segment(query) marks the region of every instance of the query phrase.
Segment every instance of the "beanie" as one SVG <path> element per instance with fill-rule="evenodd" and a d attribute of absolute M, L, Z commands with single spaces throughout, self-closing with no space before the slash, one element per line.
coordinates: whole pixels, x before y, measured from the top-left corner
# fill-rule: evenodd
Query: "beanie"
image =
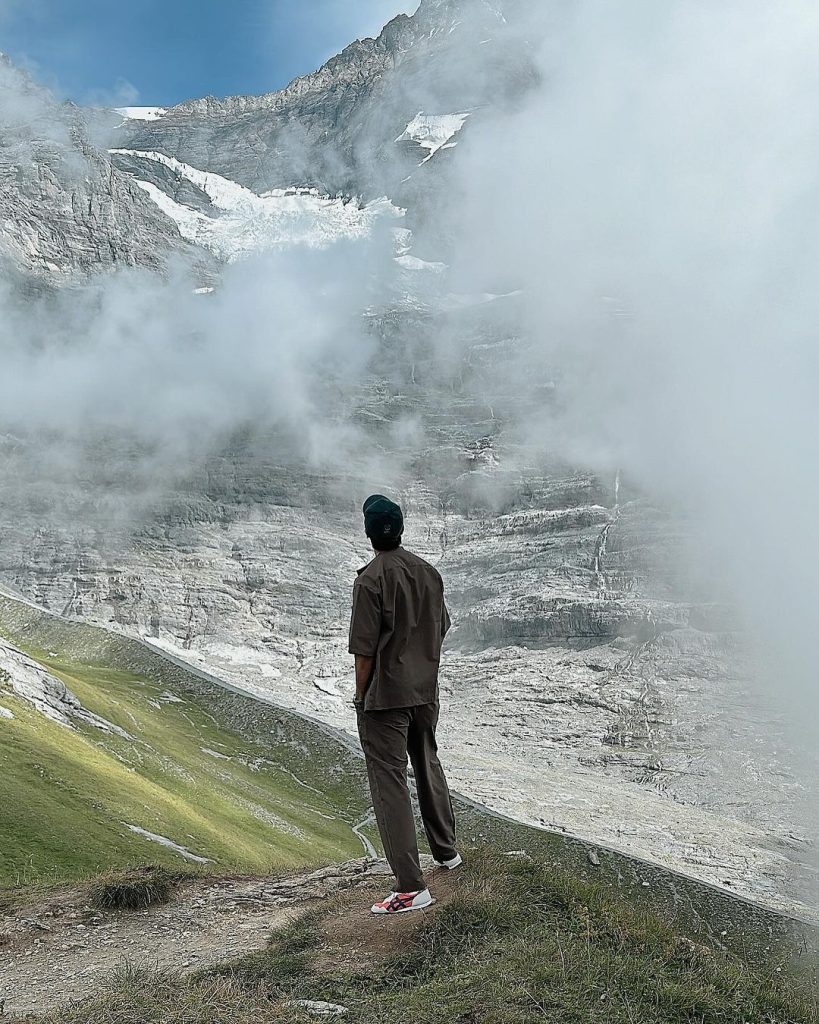
<path fill-rule="evenodd" d="M 400 507 L 385 496 L 377 494 L 368 498 L 363 507 L 366 536 L 378 542 L 387 542 L 391 540 L 399 540 L 403 533 L 404 527 L 403 515 Z"/>

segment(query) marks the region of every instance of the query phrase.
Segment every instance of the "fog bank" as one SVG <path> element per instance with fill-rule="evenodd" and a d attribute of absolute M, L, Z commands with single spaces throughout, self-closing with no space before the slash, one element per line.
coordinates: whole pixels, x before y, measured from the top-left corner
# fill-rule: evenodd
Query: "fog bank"
<path fill-rule="evenodd" d="M 633 473 L 646 490 L 693 520 L 695 535 L 691 550 L 683 552 L 717 597 L 736 604 L 758 646 L 760 684 L 775 706 L 787 706 L 795 746 L 805 751 L 805 809 L 813 816 L 819 712 L 814 649 L 819 551 L 813 539 L 819 494 L 819 300 L 813 278 L 819 252 L 819 151 L 815 145 L 819 126 L 819 10 L 807 1 L 778 5 L 734 0 L 717 5 L 688 0 L 668 5 L 582 0 L 550 14 L 539 60 L 544 81 L 516 116 L 475 124 L 460 166 L 467 210 L 456 269 L 468 287 L 496 291 L 523 286 L 528 331 L 538 340 L 537 359 L 561 378 L 560 411 L 546 410 L 524 429 L 590 466 Z"/>

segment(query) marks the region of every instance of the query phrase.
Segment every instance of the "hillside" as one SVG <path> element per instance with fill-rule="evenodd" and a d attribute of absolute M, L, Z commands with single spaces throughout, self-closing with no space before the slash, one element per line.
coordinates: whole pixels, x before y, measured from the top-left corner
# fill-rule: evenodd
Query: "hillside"
<path fill-rule="evenodd" d="M 145 651 L 132 647 L 98 631 L 42 620 L 38 629 L 25 606 L 0 600 L 0 650 L 0 803 L 3 807 L 3 842 L 0 851 L 0 885 L 36 881 L 56 881 L 145 860 L 179 866 L 187 861 L 227 869 L 258 870 L 344 859 L 372 848 L 355 831 L 370 805 L 354 757 L 313 730 L 307 742 L 305 723 L 271 709 L 250 727 L 231 716 L 205 687 L 193 693 L 181 672 Z"/>

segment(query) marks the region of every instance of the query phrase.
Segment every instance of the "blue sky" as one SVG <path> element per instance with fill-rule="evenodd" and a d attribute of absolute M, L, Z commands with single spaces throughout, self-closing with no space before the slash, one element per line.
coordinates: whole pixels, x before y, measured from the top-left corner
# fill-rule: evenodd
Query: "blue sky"
<path fill-rule="evenodd" d="M 168 105 L 193 96 L 267 92 L 282 86 L 297 75 L 307 73 L 358 36 L 377 34 L 383 24 L 400 11 L 414 11 L 419 0 L 194 0 L 29 0 L 0 0 L 0 50 L 30 69 L 41 80 L 61 94 L 84 103 Z"/>

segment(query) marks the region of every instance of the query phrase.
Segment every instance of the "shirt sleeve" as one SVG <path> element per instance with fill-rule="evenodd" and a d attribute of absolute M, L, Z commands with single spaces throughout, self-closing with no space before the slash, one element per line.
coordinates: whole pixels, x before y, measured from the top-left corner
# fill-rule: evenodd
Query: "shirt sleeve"
<path fill-rule="evenodd" d="M 451 627 L 451 619 L 446 605 L 444 591 L 444 585 L 443 578 L 438 574 L 441 590 L 441 637 L 442 643 Z"/>
<path fill-rule="evenodd" d="M 451 628 L 451 619 L 445 602 L 442 602 L 441 629 L 441 636 L 442 642 Z"/>
<path fill-rule="evenodd" d="M 376 585 L 360 577 L 354 584 L 352 610 L 349 641 L 349 653 L 372 658 L 377 652 L 382 623 L 382 610 L 380 593 Z"/>

